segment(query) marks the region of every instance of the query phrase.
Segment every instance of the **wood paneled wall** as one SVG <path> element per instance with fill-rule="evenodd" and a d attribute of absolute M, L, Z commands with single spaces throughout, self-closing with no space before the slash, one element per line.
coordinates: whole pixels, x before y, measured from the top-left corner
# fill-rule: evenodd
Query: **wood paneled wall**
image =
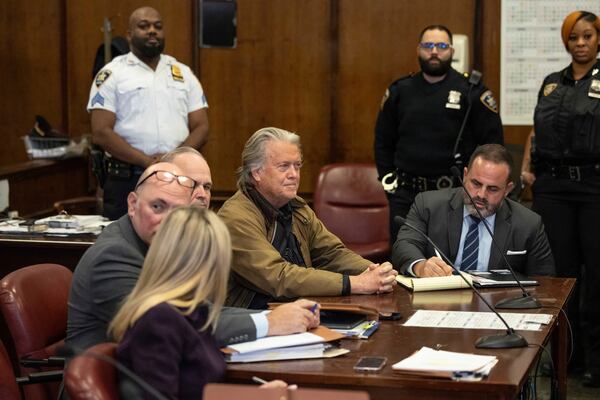
<path fill-rule="evenodd" d="M 319 168 L 330 161 L 329 139 L 331 134 L 331 106 L 333 71 L 331 65 L 331 2 L 322 0 L 288 0 L 284 1 L 262 0 L 240 0 L 238 4 L 237 49 L 201 49 L 200 54 L 201 80 L 208 96 L 211 130 L 209 142 L 204 151 L 212 170 L 213 180 L 218 188 L 235 189 L 234 171 L 240 164 L 242 147 L 253 132 L 263 127 L 274 126 L 298 133 L 302 138 L 305 164 L 300 191 L 311 191 Z"/>
<path fill-rule="evenodd" d="M 27 160 L 24 144 L 20 137 L 30 132 L 35 122 L 34 115 L 39 114 L 46 116 L 50 123 L 60 127 L 63 122 L 65 107 L 63 95 L 62 68 L 62 43 L 61 34 L 64 21 L 62 10 L 63 0 L 39 0 L 28 2 L 13 0 L 2 0 L 0 4 L 0 52 L 2 59 L 0 63 L 1 90 L 0 101 L 0 126 L 2 130 L 2 145 L 0 145 L 0 165 L 6 165 Z"/>
<path fill-rule="evenodd" d="M 312 192 L 317 173 L 322 165 L 337 161 L 373 161 L 373 127 L 383 92 L 392 81 L 418 68 L 415 50 L 419 32 L 426 24 L 439 23 L 448 25 L 453 32 L 468 34 L 473 44 L 476 6 L 482 7 L 481 48 L 477 49 L 485 82 L 496 94 L 499 89 L 500 0 L 466 0 L 418 2 L 394 0 L 238 0 L 238 46 L 234 49 L 195 49 L 194 14 L 197 0 L 32 0 L 28 2 L 0 1 L 0 31 L 5 39 L 0 46 L 3 56 L 0 72 L 5 82 L 0 108 L 0 121 L 4 130 L 4 146 L 0 146 L 0 165 L 23 161 L 26 157 L 20 137 L 31 129 L 34 114 L 38 113 L 46 116 L 52 124 L 76 136 L 89 132 L 88 114 L 85 110 L 91 81 L 91 67 L 97 48 L 102 42 L 102 20 L 104 16 L 112 17 L 114 35 L 125 35 L 129 13 L 141 5 L 152 5 L 163 14 L 167 39 L 167 52 L 195 69 L 208 96 L 211 131 L 209 142 L 204 150 L 211 167 L 216 188 L 222 190 L 235 190 L 234 170 L 239 164 L 242 145 L 254 131 L 264 126 L 276 126 L 297 132 L 302 136 L 305 158 L 301 191 Z M 531 127 L 510 127 L 505 130 L 508 143 L 521 143 Z"/>

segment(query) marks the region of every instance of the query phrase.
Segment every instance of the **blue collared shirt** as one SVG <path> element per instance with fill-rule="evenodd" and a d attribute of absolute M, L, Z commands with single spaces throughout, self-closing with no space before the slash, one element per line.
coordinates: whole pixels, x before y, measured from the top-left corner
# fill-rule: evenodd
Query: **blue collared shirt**
<path fill-rule="evenodd" d="M 487 271 L 491 252 L 492 239 L 487 230 L 483 225 L 483 220 L 478 226 L 479 250 L 478 254 L 477 271 Z M 458 268 L 460 268 L 462 261 L 462 257 L 464 244 L 467 233 L 472 222 L 472 220 L 469 216 L 466 206 L 463 206 L 463 221 L 458 253 L 454 264 Z M 494 231 L 496 213 L 495 213 L 485 218 L 485 219 L 491 231 Z"/>

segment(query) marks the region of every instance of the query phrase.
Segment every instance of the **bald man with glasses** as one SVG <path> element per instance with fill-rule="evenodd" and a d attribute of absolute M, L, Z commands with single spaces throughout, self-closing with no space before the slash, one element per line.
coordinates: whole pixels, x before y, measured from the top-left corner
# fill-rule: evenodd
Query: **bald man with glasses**
<path fill-rule="evenodd" d="M 452 46 L 452 35 L 449 29 L 442 25 L 430 25 L 421 31 L 416 51 L 421 70 L 399 79 L 390 85 L 383 97 L 375 128 L 374 153 L 379 176 L 387 195 L 390 208 L 390 242 L 394 244 L 399 227 L 392 220 L 397 214 L 405 218 L 416 195 L 421 192 L 457 186 L 458 182 L 451 176 L 450 169 L 454 164 L 460 167 L 466 165 L 475 148 L 480 144 L 494 143 L 503 144 L 503 132 L 496 102 L 492 92 L 475 79 L 459 73 L 451 67 L 454 50 Z M 459 131 L 465 123 L 462 139 L 458 140 Z"/>

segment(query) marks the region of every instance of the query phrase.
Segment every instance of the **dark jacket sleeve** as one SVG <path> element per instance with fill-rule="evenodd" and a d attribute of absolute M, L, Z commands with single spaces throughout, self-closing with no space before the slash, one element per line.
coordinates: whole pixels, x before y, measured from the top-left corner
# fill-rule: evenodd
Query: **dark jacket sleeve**
<path fill-rule="evenodd" d="M 489 143 L 504 144 L 503 129 L 496 99 L 491 91 L 484 86 L 479 86 L 475 92 L 476 96 L 473 100 L 471 115 L 471 125 L 477 139 L 476 146 Z"/>
<path fill-rule="evenodd" d="M 405 275 L 410 264 L 417 260 L 429 258 L 426 254 L 427 250 L 427 242 L 425 238 L 413 229 L 403 225 L 399 231 L 397 239 L 393 246 L 392 257 L 393 266 L 401 273 Z M 425 205 L 423 195 L 419 193 L 416 197 L 407 216 L 406 221 L 416 228 L 423 232 L 427 232 L 430 217 L 429 210 Z"/>
<path fill-rule="evenodd" d="M 256 340 L 256 327 L 250 315 L 256 311 L 232 307 L 226 307 L 221 310 L 214 334 L 216 340 L 219 347 L 225 347 L 232 344 L 243 342 Z"/>
<path fill-rule="evenodd" d="M 393 83 L 386 91 L 383 98 L 378 116 L 376 121 L 375 130 L 374 151 L 375 161 L 380 179 L 388 173 L 395 170 L 394 161 L 394 157 L 397 139 L 398 119 L 396 102 L 397 98 L 397 89 Z"/>
<path fill-rule="evenodd" d="M 555 275 L 555 265 L 553 257 L 541 218 L 538 218 L 536 225 L 535 233 L 531 240 L 532 242 L 528 256 L 527 263 L 527 275 Z"/>

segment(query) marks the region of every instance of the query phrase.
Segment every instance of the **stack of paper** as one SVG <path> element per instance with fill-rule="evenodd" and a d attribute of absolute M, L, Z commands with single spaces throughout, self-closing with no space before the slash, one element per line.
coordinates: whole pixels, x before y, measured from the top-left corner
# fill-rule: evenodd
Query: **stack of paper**
<path fill-rule="evenodd" d="M 399 284 L 414 292 L 439 290 L 456 289 L 469 288 L 469 285 L 459 275 L 454 275 L 439 277 L 419 278 L 415 278 L 399 275 L 395 278 Z M 463 273 L 463 275 L 471 284 L 472 282 L 471 275 Z"/>
<path fill-rule="evenodd" d="M 321 326 L 309 332 L 291 335 L 264 337 L 251 342 L 247 342 L 229 346 L 221 350 L 225 355 L 227 362 L 249 362 L 317 358 L 329 358 L 350 352 L 345 349 L 335 348 L 325 343 L 341 339 L 345 336 Z"/>
<path fill-rule="evenodd" d="M 489 375 L 490 371 L 497 362 L 496 356 L 490 356 L 461 353 L 438 350 L 426 347 L 422 348 L 409 357 L 393 365 L 392 368 L 397 371 L 408 374 L 430 376 L 462 380 L 479 380 Z"/>

